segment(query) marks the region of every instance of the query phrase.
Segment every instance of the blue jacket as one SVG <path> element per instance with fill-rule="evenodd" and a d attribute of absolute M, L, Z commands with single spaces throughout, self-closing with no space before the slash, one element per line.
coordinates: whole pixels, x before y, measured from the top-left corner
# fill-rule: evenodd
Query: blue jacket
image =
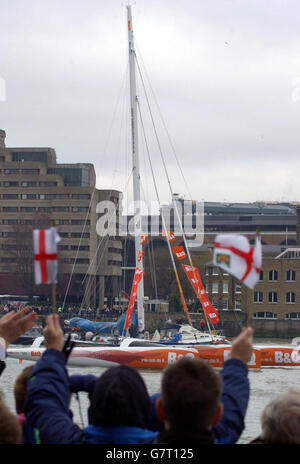
<path fill-rule="evenodd" d="M 65 357 L 62 352 L 52 349 L 48 349 L 34 367 L 27 385 L 27 399 L 24 406 L 24 410 L 28 423 L 35 429 L 35 433 L 39 433 L 40 442 L 44 444 L 114 443 L 118 444 L 131 443 L 141 443 L 149 440 L 156 440 L 158 430 L 164 427 L 157 419 L 154 404 L 157 395 L 152 396 L 153 408 L 152 420 L 147 429 L 129 430 L 125 427 L 107 427 L 105 431 L 100 427 L 94 427 L 88 426 L 84 431 L 72 421 L 72 413 L 69 408 L 70 392 L 85 391 L 91 394 L 93 390 L 97 377 L 91 375 L 85 376 L 76 375 L 69 377 L 65 364 Z M 236 443 L 244 428 L 244 419 L 249 397 L 248 367 L 240 361 L 232 359 L 225 362 L 224 367 L 221 373 L 224 383 L 224 389 L 222 399 L 224 406 L 224 411 L 222 419 L 214 429 L 214 435 L 217 442 L 230 443 Z"/>

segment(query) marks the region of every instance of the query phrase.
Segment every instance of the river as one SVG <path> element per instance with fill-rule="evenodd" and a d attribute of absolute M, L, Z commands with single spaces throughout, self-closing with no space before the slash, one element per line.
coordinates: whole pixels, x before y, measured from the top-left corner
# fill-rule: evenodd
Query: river
<path fill-rule="evenodd" d="M 276 395 L 291 388 L 298 389 L 300 378 L 300 367 L 283 368 L 277 367 L 273 368 L 264 367 L 260 370 L 250 370 L 249 375 L 251 392 L 250 393 L 250 399 L 245 420 L 245 429 L 242 434 L 238 443 L 241 444 L 247 443 L 258 435 L 260 431 L 260 415 L 265 405 Z M 20 364 L 18 360 L 9 358 L 6 360 L 7 366 L 1 377 L 0 387 L 5 396 L 5 400 L 12 410 L 14 410 L 14 400 L 13 389 L 14 381 L 17 376 L 22 370 L 26 366 L 33 363 L 29 361 L 24 361 Z M 74 420 L 81 426 L 86 426 L 88 422 L 86 413 L 89 402 L 85 393 L 80 393 L 78 402 L 74 396 L 71 401 L 71 408 L 74 414 Z M 161 371 L 145 371 L 140 371 L 144 379 L 150 394 L 157 392 L 160 389 Z M 69 374 L 80 373 L 90 373 L 95 375 L 99 375 L 106 370 L 104 368 L 90 367 L 85 368 L 79 367 L 68 367 Z M 286 344 L 287 340 L 276 340 L 255 340 L 255 345 L 264 344 Z"/>

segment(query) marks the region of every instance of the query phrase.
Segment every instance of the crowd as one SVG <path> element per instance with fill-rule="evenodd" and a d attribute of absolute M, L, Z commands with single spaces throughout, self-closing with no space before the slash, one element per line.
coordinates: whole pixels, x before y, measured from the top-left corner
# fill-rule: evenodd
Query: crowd
<path fill-rule="evenodd" d="M 89 318 L 94 319 L 95 317 L 102 316 L 109 318 L 118 318 L 127 310 L 127 306 L 123 305 L 104 305 L 102 309 L 98 308 L 85 307 L 77 306 L 63 306 L 63 304 L 58 304 L 56 309 L 59 314 L 63 314 L 67 318 L 78 317 Z M 35 311 L 38 315 L 42 316 L 46 316 L 52 313 L 53 311 L 52 305 L 31 305 L 31 309 Z M 25 305 L 17 304 L 5 304 L 0 306 L 0 317 L 5 314 L 11 311 L 18 311 Z"/>
<path fill-rule="evenodd" d="M 205 361 L 185 357 L 170 365 L 163 371 L 160 391 L 150 397 L 143 379 L 139 372 L 125 365 L 109 368 L 99 377 L 92 375 L 69 375 L 66 364 L 70 349 L 62 331 L 57 313 L 47 316 L 47 322 L 44 332 L 46 350 L 35 365 L 25 368 L 15 380 L 14 387 L 16 410 L 11 412 L 1 395 L 0 402 L 0 443 L 21 444 L 167 444 L 171 446 L 186 444 L 193 446 L 204 444 L 237 444 L 245 425 L 244 422 L 250 395 L 250 388 L 247 364 L 251 358 L 253 347 L 253 328 L 244 328 L 232 344 L 229 359 L 225 361 L 223 368 L 219 373 Z M 287 391 L 272 399 L 262 412 L 261 421 L 261 434 L 251 443 L 284 444 L 300 443 L 300 391 Z M 27 307 L 17 312 L 9 312 L 0 319 L 0 375 L 5 368 L 6 349 L 11 342 L 34 325 L 38 316 Z M 88 419 L 89 425 L 82 429 L 73 421 L 70 405 L 71 394 L 86 392 L 89 398 Z"/>

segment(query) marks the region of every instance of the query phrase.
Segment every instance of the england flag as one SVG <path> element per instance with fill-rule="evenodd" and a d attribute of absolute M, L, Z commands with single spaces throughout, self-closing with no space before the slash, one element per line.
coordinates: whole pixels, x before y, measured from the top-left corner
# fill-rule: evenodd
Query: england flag
<path fill-rule="evenodd" d="M 51 283 L 56 283 L 58 265 L 57 258 L 57 243 L 61 240 L 54 226 L 49 229 L 43 230 L 33 230 L 34 267 L 35 284 L 38 285 L 44 283 L 48 284 Z"/>
<path fill-rule="evenodd" d="M 227 234 L 221 234 L 216 236 L 215 240 L 214 249 L 213 263 L 234 276 L 252 290 L 258 281 L 262 264 L 262 250 L 260 238 L 257 235 L 254 247 L 251 246 L 247 238 L 241 235 Z"/>

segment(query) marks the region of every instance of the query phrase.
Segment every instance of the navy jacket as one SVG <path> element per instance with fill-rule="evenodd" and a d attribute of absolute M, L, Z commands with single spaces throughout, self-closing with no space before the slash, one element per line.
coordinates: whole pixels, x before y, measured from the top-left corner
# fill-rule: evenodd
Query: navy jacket
<path fill-rule="evenodd" d="M 65 444 L 96 443 L 103 442 L 95 439 L 95 434 L 91 434 L 77 426 L 72 419 L 72 413 L 69 408 L 70 392 L 85 391 L 91 394 L 97 377 L 93 376 L 69 376 L 65 364 L 65 357 L 62 352 L 52 349 L 48 349 L 34 367 L 27 385 L 27 399 L 24 406 L 24 410 L 28 422 L 39 435 L 41 444 Z M 217 442 L 230 443 L 236 443 L 244 428 L 244 419 L 249 397 L 248 367 L 240 361 L 232 359 L 225 362 L 224 367 L 221 373 L 224 383 L 224 389 L 222 399 L 224 406 L 224 411 L 222 419 L 214 429 L 214 436 Z M 144 442 L 145 438 L 150 438 L 154 440 L 157 435 L 150 432 L 163 428 L 163 424 L 158 421 L 153 406 L 153 417 L 146 433 L 149 437 L 138 436 L 136 443 Z M 118 436 L 113 429 L 114 440 L 109 443 L 126 443 L 126 436 L 122 434 L 122 429 Z M 156 394 L 152 399 L 154 405 Z"/>

